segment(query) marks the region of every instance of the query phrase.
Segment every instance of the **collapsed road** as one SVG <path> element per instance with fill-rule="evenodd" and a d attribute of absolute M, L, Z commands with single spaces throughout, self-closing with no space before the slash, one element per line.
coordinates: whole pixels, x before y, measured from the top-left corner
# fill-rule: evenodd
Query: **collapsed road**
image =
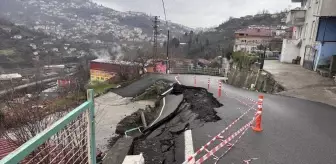
<path fill-rule="evenodd" d="M 249 129 L 241 138 L 229 152 L 225 154 L 229 147 L 224 147 L 220 149 L 207 159 L 204 163 L 212 164 L 216 162 L 221 163 L 243 163 L 248 160 L 252 164 L 256 163 L 265 164 L 273 163 L 277 164 L 288 163 L 305 164 L 326 163 L 331 164 L 336 163 L 336 131 L 333 130 L 336 123 L 336 108 L 325 104 L 284 96 L 267 94 L 263 94 L 264 98 L 262 117 L 262 122 L 263 132 L 257 133 Z M 222 96 L 218 97 L 218 81 L 223 79 L 220 77 L 196 75 L 197 83 L 195 84 L 194 79 L 195 75 L 167 75 L 163 77 L 169 80 L 176 80 L 180 83 L 186 86 L 194 86 L 207 88 L 209 80 L 210 84 L 208 92 L 213 94 L 216 99 L 223 106 L 217 107 L 213 106 L 213 110 L 208 108 L 212 112 L 208 113 L 214 121 L 206 122 L 207 118 L 198 115 L 189 105 L 182 103 L 173 115 L 168 115 L 161 124 L 149 129 L 145 136 L 135 139 L 133 152 L 129 153 L 136 155 L 143 151 L 147 163 L 183 163 L 189 156 L 207 143 L 215 136 L 253 106 L 253 100 L 257 100 L 259 93 L 246 90 L 223 84 L 222 87 Z M 254 115 L 254 110 L 252 110 L 243 117 L 232 127 L 222 137 L 226 137 L 239 129 L 252 119 Z M 196 160 L 200 159 L 206 152 L 203 151 L 196 156 Z M 211 150 L 214 146 L 220 142 L 216 140 L 208 149 Z M 223 155 L 223 157 L 217 160 L 215 156 L 219 157 Z"/>
<path fill-rule="evenodd" d="M 178 145 L 184 145 L 183 132 L 194 127 L 198 127 L 207 122 L 215 122 L 221 119 L 217 115 L 214 109 L 222 106 L 213 96 L 212 94 L 206 91 L 206 89 L 202 88 L 189 87 L 177 84 L 175 84 L 171 93 L 176 95 L 183 94 L 183 101 L 179 105 L 177 109 L 165 120 L 159 122 L 154 126 L 144 131 L 144 135 L 135 140 L 133 153 L 135 154 L 144 153 L 145 163 L 147 164 L 170 163 L 174 163 L 178 161 L 184 160 L 184 153 L 178 152 L 182 149 Z"/>

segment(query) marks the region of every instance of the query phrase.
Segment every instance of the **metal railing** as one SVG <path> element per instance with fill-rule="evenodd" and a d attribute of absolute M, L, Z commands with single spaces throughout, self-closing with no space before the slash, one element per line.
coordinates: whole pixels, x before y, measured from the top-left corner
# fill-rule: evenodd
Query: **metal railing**
<path fill-rule="evenodd" d="M 57 164 L 55 163 L 70 164 L 87 164 L 85 163 L 94 164 L 96 163 L 95 127 L 94 116 L 94 93 L 92 89 L 87 91 L 87 101 L 74 109 L 43 131 L 32 138 L 0 161 L 0 164 L 14 164 L 19 163 L 30 164 Z"/>
<path fill-rule="evenodd" d="M 176 73 L 183 74 L 196 74 L 211 75 L 216 76 L 223 75 L 224 73 L 223 69 L 217 68 L 208 68 L 192 67 L 187 66 L 183 67 L 172 67 L 170 68 L 170 72 L 176 74 Z"/>

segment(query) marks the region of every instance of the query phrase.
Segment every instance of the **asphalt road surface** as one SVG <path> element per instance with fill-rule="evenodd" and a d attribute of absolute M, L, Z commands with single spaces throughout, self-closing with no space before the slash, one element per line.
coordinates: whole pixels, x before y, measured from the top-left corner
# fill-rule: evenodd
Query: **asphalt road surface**
<path fill-rule="evenodd" d="M 121 88 L 113 89 L 112 92 L 113 92 L 124 97 L 135 97 L 141 94 L 149 87 L 154 84 L 157 80 L 164 79 L 168 79 L 175 80 L 171 78 L 165 78 L 163 74 L 149 74 L 134 82 L 129 85 L 126 86 Z"/>
<path fill-rule="evenodd" d="M 249 129 L 246 133 L 228 153 L 217 162 L 220 163 L 245 163 L 242 161 L 254 158 L 258 158 L 250 163 L 253 164 L 290 164 L 332 164 L 336 163 L 336 132 L 335 128 L 336 122 L 336 111 L 335 107 L 315 102 L 294 98 L 277 95 L 264 94 L 264 99 L 262 119 L 263 132 L 257 133 Z M 195 151 L 205 144 L 237 118 L 240 116 L 254 104 L 246 97 L 257 101 L 259 93 L 245 90 L 224 84 L 222 88 L 227 94 L 222 93 L 221 97 L 217 99 L 224 105 L 216 110 L 221 120 L 213 123 L 207 123 L 191 130 L 191 134 L 185 133 L 184 146 L 180 146 L 179 152 Z M 196 75 L 196 86 L 207 88 L 208 82 L 208 78 L 210 78 L 210 90 L 217 98 L 218 90 L 218 83 L 219 77 Z M 228 132 L 223 135 L 224 137 L 239 129 L 253 118 L 254 113 L 252 110 L 238 122 Z M 180 75 L 178 80 L 184 85 L 194 86 L 194 75 Z M 222 155 L 229 147 L 225 147 L 213 154 L 218 157 Z M 212 155 L 205 163 L 215 163 L 216 161 Z M 175 75 L 166 75 L 167 79 L 174 80 Z M 197 156 L 196 160 L 206 153 L 204 152 Z M 214 147 L 210 145 L 209 150 Z M 192 143 L 190 146 L 186 143 Z M 179 164 L 184 161 L 178 161 Z M 185 158 L 189 155 L 186 153 Z M 216 141 L 217 144 L 221 142 Z"/>

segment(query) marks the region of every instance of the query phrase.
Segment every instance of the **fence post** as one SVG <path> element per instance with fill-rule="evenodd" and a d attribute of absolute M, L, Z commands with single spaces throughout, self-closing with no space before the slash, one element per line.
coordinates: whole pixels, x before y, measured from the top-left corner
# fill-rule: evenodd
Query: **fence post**
<path fill-rule="evenodd" d="M 194 87 L 196 87 L 196 76 L 194 76 Z"/>
<path fill-rule="evenodd" d="M 95 115 L 94 102 L 94 93 L 93 89 L 89 89 L 88 91 L 87 89 L 87 101 L 91 102 L 90 103 L 89 108 L 87 113 L 88 123 L 88 131 L 87 129 L 88 135 L 88 163 L 91 164 L 96 164 L 96 149 L 95 132 L 95 118 L 94 113 Z"/>
<path fill-rule="evenodd" d="M 208 91 L 210 88 L 210 78 L 208 78 Z"/>
<path fill-rule="evenodd" d="M 221 89 L 222 85 L 220 80 L 219 80 L 218 93 L 218 97 L 221 97 Z"/>

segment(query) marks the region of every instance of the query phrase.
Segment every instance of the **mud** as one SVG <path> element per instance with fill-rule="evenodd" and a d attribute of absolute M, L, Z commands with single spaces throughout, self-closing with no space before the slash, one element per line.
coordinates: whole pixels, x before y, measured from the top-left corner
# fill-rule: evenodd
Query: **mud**
<path fill-rule="evenodd" d="M 155 107 L 148 106 L 144 109 L 140 109 L 128 116 L 127 116 L 118 123 L 116 129 L 115 133 L 123 136 L 126 130 L 138 127 L 142 127 L 140 129 L 143 130 L 143 124 L 141 118 L 141 112 L 144 112 L 146 120 L 147 123 L 151 122 L 155 120 L 159 112 L 160 104 L 160 100 L 157 100 L 156 104 L 155 102 Z"/>
<path fill-rule="evenodd" d="M 135 101 L 140 100 L 156 99 L 154 107 L 147 105 L 145 109 L 139 109 L 135 112 L 121 120 L 117 125 L 115 133 L 120 135 L 124 135 L 124 133 L 126 130 L 138 127 L 143 126 L 143 124 L 141 118 L 141 112 L 144 112 L 145 118 L 147 123 L 149 123 L 155 120 L 159 114 L 161 107 L 161 103 L 160 103 L 162 98 L 161 93 L 165 92 L 170 86 L 171 88 L 170 81 L 164 80 L 157 80 L 153 85 L 146 89 L 146 91 L 140 95 L 134 98 Z M 141 127 L 141 131 L 145 128 Z M 137 133 L 133 134 L 137 136 Z M 130 134 L 131 135 L 134 133 Z"/>
<path fill-rule="evenodd" d="M 206 89 L 193 87 L 189 87 L 181 85 L 175 84 L 171 94 L 183 94 L 184 99 L 183 100 L 175 111 L 169 118 L 161 122 L 158 122 L 156 128 L 146 131 L 144 135 L 140 137 L 135 140 L 134 145 L 133 154 L 138 154 L 142 152 L 144 154 L 145 162 L 147 164 L 165 164 L 176 163 L 181 153 L 177 153 L 177 146 L 182 144 L 179 138 L 183 137 L 183 132 L 206 122 L 215 122 L 221 119 L 216 115 L 216 111 L 213 109 L 222 106 L 213 96 L 212 94 L 208 93 Z"/>

